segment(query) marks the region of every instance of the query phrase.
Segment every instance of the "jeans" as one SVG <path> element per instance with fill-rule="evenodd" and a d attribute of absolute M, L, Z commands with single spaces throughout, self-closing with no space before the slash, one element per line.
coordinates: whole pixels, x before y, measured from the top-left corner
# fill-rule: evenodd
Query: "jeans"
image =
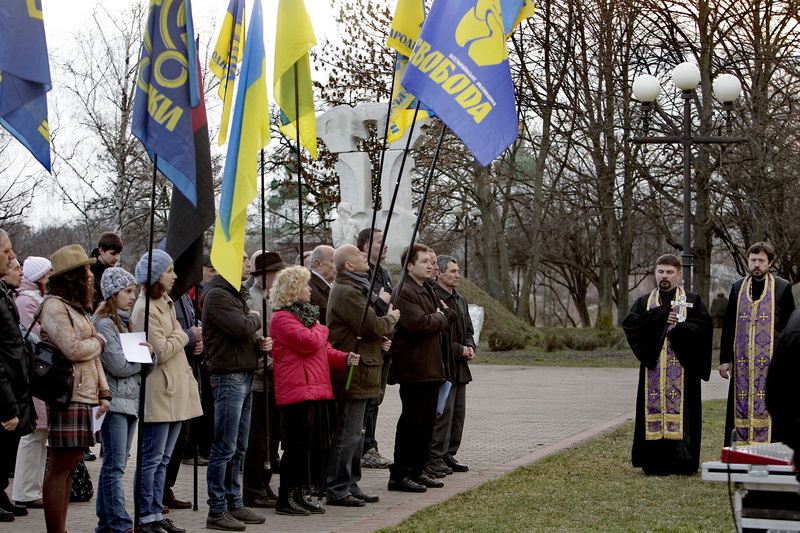
<path fill-rule="evenodd" d="M 251 371 L 210 376 L 214 398 L 215 417 L 214 424 L 215 431 L 207 468 L 208 502 L 210 513 L 220 513 L 239 508 L 244 505 L 241 493 L 239 478 L 240 466 L 246 453 L 252 407 L 252 387 L 253 375 Z"/>
<path fill-rule="evenodd" d="M 141 523 L 146 523 L 162 520 L 163 498 L 167 467 L 181 428 L 182 421 L 174 422 L 145 423 L 143 434 L 143 449 L 140 498 L 140 507 Z"/>
<path fill-rule="evenodd" d="M 98 519 L 97 532 L 109 530 L 115 533 L 125 533 L 133 528 L 133 523 L 125 507 L 125 497 L 123 483 L 123 477 L 137 424 L 137 416 L 119 413 L 108 412 L 104 420 L 100 430 L 103 447 L 102 463 L 96 491 L 96 511 Z"/>
<path fill-rule="evenodd" d="M 340 499 L 352 493 L 357 493 L 361 492 L 357 484 L 361 477 L 362 435 L 366 409 L 370 403 L 370 399 L 336 401 L 337 413 L 339 418 L 338 431 L 333 446 L 327 481 L 327 499 L 332 500 Z"/>

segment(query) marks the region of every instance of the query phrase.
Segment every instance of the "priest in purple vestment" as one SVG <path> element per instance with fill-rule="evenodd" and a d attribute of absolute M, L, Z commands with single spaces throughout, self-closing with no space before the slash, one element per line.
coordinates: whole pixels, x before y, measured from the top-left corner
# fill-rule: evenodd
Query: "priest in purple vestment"
<path fill-rule="evenodd" d="M 682 278 L 680 258 L 672 254 L 666 254 L 658 258 L 655 268 L 655 280 L 658 286 L 652 292 L 637 298 L 622 324 L 633 353 L 641 363 L 640 367 L 632 461 L 633 467 L 641 467 L 647 475 L 694 474 L 699 467 L 702 421 L 701 380 L 708 381 L 710 376 L 713 322 L 699 295 L 686 291 L 679 285 Z"/>
<path fill-rule="evenodd" d="M 795 308 L 790 282 L 769 273 L 775 258 L 775 251 L 771 243 L 757 242 L 748 249 L 748 265 L 749 275 L 735 282 L 731 289 L 722 329 L 719 372 L 722 377 L 730 380 L 724 442 L 726 446 L 730 445 L 732 432 L 739 444 L 748 444 L 780 440 L 779 435 L 775 435 L 773 425 L 767 410 L 765 395 L 766 379 L 773 355 L 776 340 Z"/>

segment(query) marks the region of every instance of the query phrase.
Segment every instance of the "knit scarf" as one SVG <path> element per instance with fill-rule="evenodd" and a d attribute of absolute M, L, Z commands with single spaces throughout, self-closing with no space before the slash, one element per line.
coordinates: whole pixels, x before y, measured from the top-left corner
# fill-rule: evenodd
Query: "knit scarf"
<path fill-rule="evenodd" d="M 343 272 L 342 274 L 358 283 L 362 287 L 365 292 L 368 290 L 370 285 L 368 275 L 367 273 Z"/>
<path fill-rule="evenodd" d="M 319 307 L 306 302 L 296 302 L 281 309 L 289 312 L 295 316 L 305 327 L 310 328 L 317 322 L 319 315 Z"/>

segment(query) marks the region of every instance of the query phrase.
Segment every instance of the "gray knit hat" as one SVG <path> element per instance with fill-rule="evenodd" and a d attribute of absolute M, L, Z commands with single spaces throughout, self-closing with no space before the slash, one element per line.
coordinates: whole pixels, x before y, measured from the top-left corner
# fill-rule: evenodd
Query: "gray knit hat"
<path fill-rule="evenodd" d="M 122 290 L 131 285 L 135 285 L 136 281 L 132 275 L 122 268 L 116 267 L 109 267 L 103 273 L 100 284 L 103 299 L 108 299 Z"/>
<path fill-rule="evenodd" d="M 174 260 L 165 252 L 156 248 L 152 252 L 152 260 L 151 285 L 155 283 Z M 138 262 L 135 269 L 135 277 L 138 284 L 147 284 L 147 273 L 149 257 L 149 253 L 145 253 Z"/>

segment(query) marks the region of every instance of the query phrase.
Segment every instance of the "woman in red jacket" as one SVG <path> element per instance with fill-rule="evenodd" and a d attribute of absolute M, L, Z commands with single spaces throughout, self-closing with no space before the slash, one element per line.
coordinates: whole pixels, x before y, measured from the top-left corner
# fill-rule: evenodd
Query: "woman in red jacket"
<path fill-rule="evenodd" d="M 270 299 L 274 312 L 270 324 L 270 335 L 274 341 L 272 349 L 276 402 L 281 411 L 283 456 L 281 462 L 279 497 L 276 506 L 276 513 L 287 515 L 306 515 L 325 511 L 311 504 L 304 498 L 301 487 L 309 477 L 310 452 L 318 453 L 330 447 L 330 433 L 326 400 L 331 400 L 330 365 L 343 370 L 348 365 L 358 365 L 359 355 L 336 350 L 327 342 L 328 328 L 318 322 L 319 308 L 310 304 L 309 271 L 303 267 L 297 266 L 279 271 L 270 293 Z"/>

